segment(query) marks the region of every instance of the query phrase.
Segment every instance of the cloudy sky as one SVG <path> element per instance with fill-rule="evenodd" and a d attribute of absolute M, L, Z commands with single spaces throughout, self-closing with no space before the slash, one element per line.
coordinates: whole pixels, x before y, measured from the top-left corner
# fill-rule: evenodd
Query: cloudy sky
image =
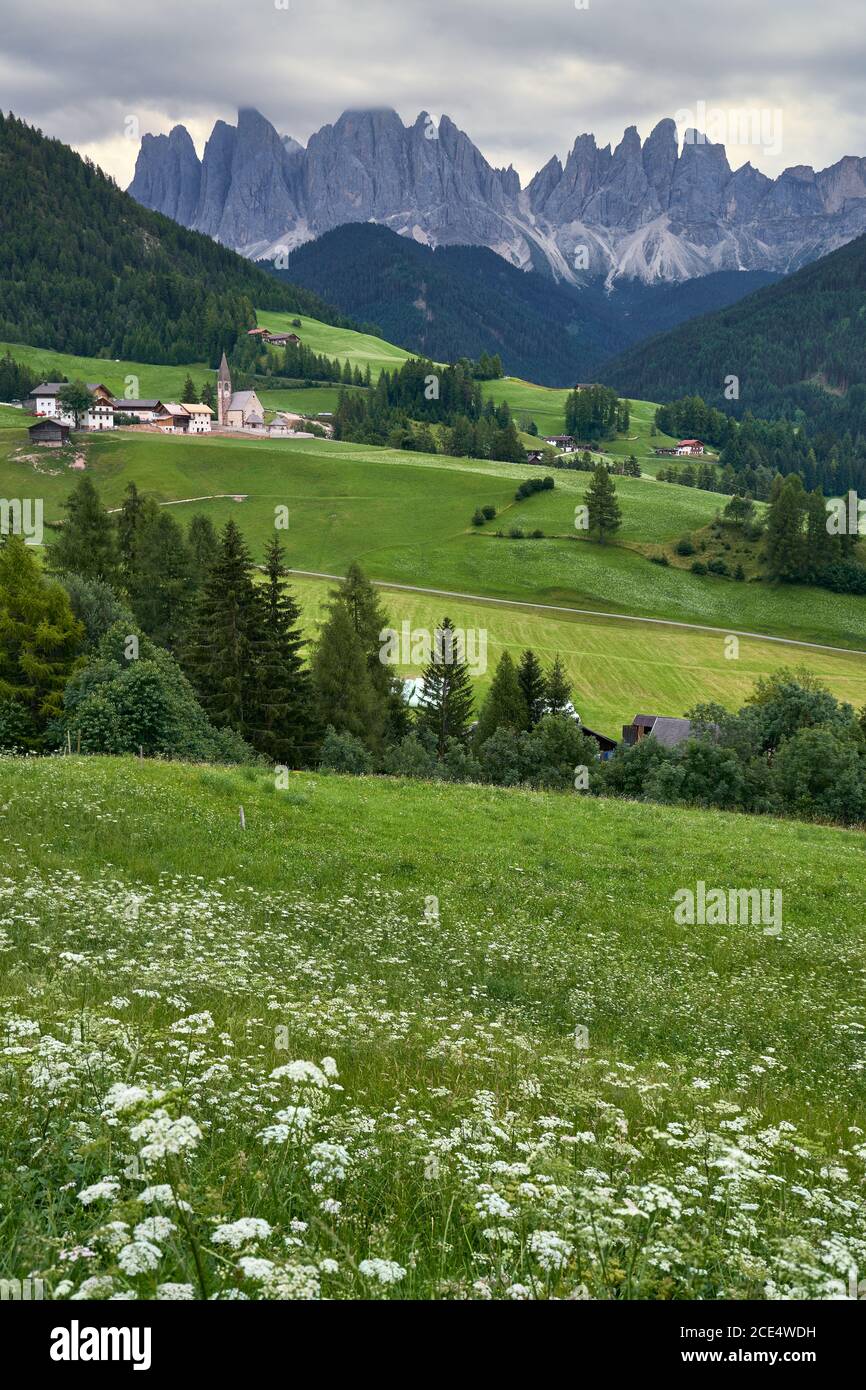
<path fill-rule="evenodd" d="M 644 136 L 661 116 L 673 115 L 683 127 L 689 112 L 707 111 L 711 139 L 726 135 L 732 165 L 748 160 L 772 176 L 797 163 L 824 167 L 846 154 L 866 155 L 866 107 L 862 93 L 866 54 L 863 0 L 468 0 L 148 0 L 139 7 L 108 0 L 30 0 L 4 16 L 0 39 L 0 104 L 94 158 L 125 187 L 131 178 L 137 148 L 136 131 L 167 132 L 175 122 L 187 125 L 200 151 L 216 117 L 234 121 L 238 105 L 255 105 L 281 130 L 303 140 L 348 107 L 393 106 L 409 124 L 423 108 L 437 117 L 446 111 L 495 165 L 514 164 L 525 181 L 555 152 L 564 157 L 579 132 L 593 131 L 601 143 L 616 142 L 630 123 Z"/>

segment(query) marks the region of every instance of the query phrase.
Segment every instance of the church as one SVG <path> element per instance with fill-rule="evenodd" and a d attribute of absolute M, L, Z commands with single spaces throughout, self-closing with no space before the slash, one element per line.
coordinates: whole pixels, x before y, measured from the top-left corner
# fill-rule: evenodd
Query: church
<path fill-rule="evenodd" d="M 256 392 L 252 390 L 233 392 L 230 374 L 225 353 L 223 351 L 217 382 L 217 419 L 218 427 L 228 429 L 264 430 L 264 411 Z"/>

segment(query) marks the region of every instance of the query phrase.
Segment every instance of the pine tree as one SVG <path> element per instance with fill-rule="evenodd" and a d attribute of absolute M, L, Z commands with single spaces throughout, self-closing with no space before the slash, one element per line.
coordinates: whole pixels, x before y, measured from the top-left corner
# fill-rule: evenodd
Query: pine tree
<path fill-rule="evenodd" d="M 167 511 L 149 498 L 144 505 L 136 530 L 132 565 L 126 585 L 134 615 L 145 633 L 160 645 L 172 651 L 181 643 L 191 614 L 196 586 L 193 562 L 182 528 Z"/>
<path fill-rule="evenodd" d="M 47 721 L 60 715 L 63 705 L 63 693 L 84 639 L 84 627 L 73 614 L 68 595 L 59 583 L 46 581 L 31 547 L 19 536 L 10 536 L 0 547 L 0 724 L 10 724 L 1 707 L 11 708 L 17 744 L 40 750 Z"/>
<path fill-rule="evenodd" d="M 103 506 L 92 480 L 85 474 L 80 479 L 64 505 L 68 517 L 51 552 L 52 568 L 80 574 L 86 578 L 100 579 L 115 585 L 119 578 L 119 559 L 117 549 L 115 528 L 107 511 Z"/>
<path fill-rule="evenodd" d="M 774 488 L 776 494 L 769 507 L 767 517 L 767 556 L 769 571 L 773 577 L 792 582 L 802 579 L 807 569 L 804 526 L 806 496 L 801 479 L 798 474 L 790 474 L 778 489 Z"/>
<path fill-rule="evenodd" d="M 212 523 L 208 517 L 202 514 L 195 514 L 189 523 L 187 539 L 192 561 L 197 587 L 201 588 L 205 583 L 219 551 L 219 541 Z"/>
<path fill-rule="evenodd" d="M 266 639 L 264 628 L 264 607 L 261 595 L 253 581 L 252 561 L 237 525 L 229 520 L 221 535 L 218 556 L 198 601 L 184 655 L 185 665 L 198 691 L 202 705 L 213 723 L 219 727 L 232 727 L 257 748 L 263 732 L 259 691 L 259 668 Z"/>
<path fill-rule="evenodd" d="M 454 625 L 446 616 L 435 634 L 431 660 L 423 672 L 423 688 L 419 703 L 417 722 L 420 730 L 428 730 L 436 740 L 437 754 L 440 759 L 444 756 L 448 739 L 452 738 L 462 743 L 467 740 L 475 701 L 460 639 L 456 638 Z"/>
<path fill-rule="evenodd" d="M 300 609 L 286 583 L 287 573 L 284 549 L 275 535 L 266 550 L 264 598 L 266 641 L 261 670 L 261 693 L 265 730 L 262 747 L 278 762 L 292 767 L 309 766 L 312 762 L 320 740 L 314 712 L 311 676 L 302 656 L 304 641 L 300 627 Z"/>
<path fill-rule="evenodd" d="M 535 654 L 530 648 L 523 652 L 518 668 L 517 677 L 527 713 L 527 722 L 524 727 L 530 729 L 536 725 L 545 712 L 546 685 L 542 667 Z"/>
<path fill-rule="evenodd" d="M 616 487 L 604 464 L 600 463 L 596 468 L 591 481 L 584 495 L 584 500 L 588 510 L 589 533 L 595 535 L 602 544 L 621 527 L 621 511 L 617 500 Z"/>
<path fill-rule="evenodd" d="M 546 712 L 554 714 L 565 713 L 572 700 L 572 689 L 559 655 L 556 655 L 553 662 L 546 675 L 545 690 L 545 704 Z"/>
<path fill-rule="evenodd" d="M 485 700 L 482 706 L 474 736 L 476 747 L 480 745 L 500 727 L 506 727 L 518 733 L 528 727 L 528 712 L 515 664 L 508 650 L 502 653 Z"/>
<path fill-rule="evenodd" d="M 353 623 L 348 606 L 341 602 L 333 602 L 312 659 L 312 673 L 317 705 L 317 714 L 323 726 L 332 726 L 338 732 L 348 732 L 361 739 L 367 747 L 377 751 L 381 745 L 383 722 L 381 700 L 372 683 L 366 653 Z"/>
<path fill-rule="evenodd" d="M 199 403 L 199 397 L 191 377 L 187 375 L 184 385 L 182 389 L 181 403 L 186 404 Z"/>
<path fill-rule="evenodd" d="M 365 652 L 372 685 L 381 705 L 381 719 L 377 721 L 388 740 L 402 737 L 408 730 L 408 720 L 402 698 L 402 685 L 390 667 L 381 660 L 382 642 L 381 633 L 388 627 L 389 617 L 381 603 L 377 589 L 366 577 L 357 562 L 352 562 L 348 567 L 345 579 L 331 595 L 332 601 L 342 602 L 347 606 L 353 625 Z"/>
<path fill-rule="evenodd" d="M 144 510 L 144 501 L 141 497 L 134 481 L 129 482 L 116 522 L 117 530 L 117 544 L 121 574 L 127 583 L 134 568 L 137 536 Z"/>
<path fill-rule="evenodd" d="M 208 406 L 215 411 L 216 402 L 216 398 L 213 385 L 208 379 L 202 388 L 200 395 L 200 403 Z"/>

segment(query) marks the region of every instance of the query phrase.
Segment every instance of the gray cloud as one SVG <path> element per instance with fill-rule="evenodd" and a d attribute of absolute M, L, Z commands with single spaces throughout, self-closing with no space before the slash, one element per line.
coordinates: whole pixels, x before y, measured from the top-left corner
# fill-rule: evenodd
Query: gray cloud
<path fill-rule="evenodd" d="M 866 121 L 861 94 L 866 52 L 861 0 L 685 0 L 589 0 L 585 10 L 568 0 L 296 0 L 203 0 L 148 0 L 147 7 L 119 7 L 115 0 L 86 0 L 72 18 L 67 0 L 34 0 L 4 20 L 0 78 L 3 105 L 94 157 L 125 186 L 131 175 L 138 143 L 124 135 L 133 116 L 142 131 L 166 131 L 177 121 L 187 125 L 200 147 L 215 118 L 234 120 L 237 105 L 255 105 L 282 131 L 302 139 L 350 106 L 393 105 L 408 123 L 423 109 L 451 115 L 495 165 L 513 163 L 525 180 L 554 153 L 564 157 L 579 132 L 592 131 L 601 142 L 617 142 L 629 123 L 645 134 L 660 117 L 699 107 L 782 112 L 782 150 L 740 147 L 730 151 L 734 164 L 749 159 L 772 176 L 790 164 L 828 165 L 845 154 L 866 154 Z"/>

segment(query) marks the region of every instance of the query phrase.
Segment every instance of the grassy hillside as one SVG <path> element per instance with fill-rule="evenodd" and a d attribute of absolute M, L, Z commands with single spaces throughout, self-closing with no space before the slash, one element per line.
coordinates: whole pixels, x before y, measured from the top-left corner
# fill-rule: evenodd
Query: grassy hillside
<path fill-rule="evenodd" d="M 373 578 L 530 602 L 560 604 L 748 630 L 834 645 L 863 647 L 866 634 L 862 604 L 857 598 L 806 587 L 740 583 L 651 564 L 641 550 L 680 536 L 684 523 L 713 518 L 720 498 L 648 479 L 621 482 L 626 543 L 600 547 L 573 530 L 574 509 L 582 500 L 588 474 L 559 472 L 554 499 L 513 504 L 515 482 L 533 473 L 531 467 L 403 453 L 367 446 L 311 441 L 206 438 L 196 440 L 119 432 L 81 439 L 79 445 L 107 504 L 117 506 L 130 479 L 162 501 L 242 494 L 242 503 L 224 499 L 177 508 L 179 515 L 206 508 L 217 526 L 235 514 L 259 558 L 272 531 L 275 505 L 286 504 L 291 510 L 290 555 L 295 567 L 341 574 L 352 559 L 359 559 Z M 55 452 L 29 452 L 23 431 L 7 430 L 0 441 L 0 496 L 30 496 L 36 466 L 47 519 L 61 518 L 61 503 L 77 477 Z M 556 536 L 540 540 L 495 539 L 491 530 L 516 523 L 531 527 L 535 508 L 556 508 Z M 499 520 L 479 535 L 469 524 L 475 508 L 488 502 L 502 509 Z"/>
<path fill-rule="evenodd" d="M 179 400 L 186 377 L 190 376 L 199 390 L 208 378 L 214 382 L 216 374 L 206 364 L 199 362 L 175 366 L 83 356 L 59 352 L 50 348 L 36 348 L 20 343 L 0 342 L 0 356 L 8 351 L 16 361 L 28 366 L 44 380 L 75 379 L 93 382 L 101 382 L 122 397 L 128 376 L 138 380 L 138 396 L 144 399 L 157 397 L 164 400 Z"/>
<path fill-rule="evenodd" d="M 335 327 L 304 315 L 276 312 L 263 309 L 257 311 L 257 323 L 274 331 L 296 332 L 304 344 L 316 353 L 348 360 L 364 369 L 368 364 L 375 379 L 383 368 L 393 370 L 414 355 L 382 339 L 350 329 Z M 300 327 L 296 327 L 296 319 L 300 319 Z"/>
<path fill-rule="evenodd" d="M 416 1298 L 826 1298 L 844 1291 L 849 1267 L 863 1266 L 865 1146 L 851 1119 L 863 1108 L 863 835 L 703 812 L 488 789 L 299 775 L 281 792 L 270 775 L 106 759 L 0 760 L 0 827 L 5 849 L 4 965 L 0 1004 L 9 1041 L 3 1065 L 0 1276 L 40 1275 L 53 1296 L 88 1295 L 181 1296 L 351 1297 Z M 675 923 L 673 894 L 697 883 L 782 890 L 782 935 L 768 935 L 760 925 L 685 926 Z M 61 1254 L 77 1246 L 94 1252 L 84 1261 Z"/>
<path fill-rule="evenodd" d="M 702 700 L 715 700 L 734 710 L 741 705 L 758 678 L 784 665 L 804 664 L 838 696 L 860 709 L 866 702 L 866 655 L 801 650 L 751 638 L 740 639 L 737 658 L 730 659 L 723 635 L 560 612 L 542 612 L 510 606 L 410 593 L 385 587 L 381 600 L 393 626 L 431 631 L 447 613 L 458 628 L 487 632 L 487 671 L 472 680 L 477 709 L 486 693 L 501 652 L 507 648 L 516 661 L 524 649 L 532 647 L 546 667 L 559 654 L 573 687 L 575 706 L 586 724 L 616 737 L 636 712 L 655 711 L 679 715 Z M 332 583 L 294 576 L 291 583 L 303 609 L 305 631 L 314 639 Z M 420 675 L 418 665 L 398 666 L 402 675 Z"/>

